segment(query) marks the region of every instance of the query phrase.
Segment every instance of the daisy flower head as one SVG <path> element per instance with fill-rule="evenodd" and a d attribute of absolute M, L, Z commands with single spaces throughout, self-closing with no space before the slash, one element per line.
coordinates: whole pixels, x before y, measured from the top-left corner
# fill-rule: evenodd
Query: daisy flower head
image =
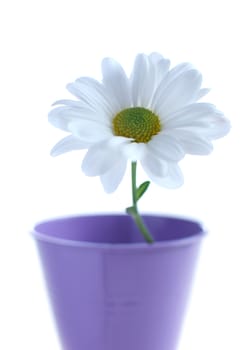
<path fill-rule="evenodd" d="M 55 156 L 73 150 L 86 149 L 87 151 L 82 163 L 82 170 L 88 176 L 99 176 L 106 192 L 110 193 L 116 190 L 125 173 L 128 161 L 135 165 L 138 161 L 150 180 L 159 185 L 169 188 L 175 188 L 181 186 L 183 182 L 183 176 L 178 164 L 186 154 L 203 155 L 209 154 L 213 148 L 212 141 L 227 134 L 230 128 L 229 122 L 219 110 L 212 104 L 199 101 L 209 90 L 202 88 L 202 74 L 189 63 L 181 63 L 170 70 L 170 61 L 156 52 L 149 55 L 137 54 L 131 74 L 129 78 L 120 64 L 112 58 L 105 58 L 102 62 L 102 83 L 90 77 L 82 77 L 67 85 L 68 91 L 75 96 L 76 100 L 58 100 L 49 114 L 49 122 L 56 127 L 65 131 L 70 134 L 55 145 L 51 153 Z"/>

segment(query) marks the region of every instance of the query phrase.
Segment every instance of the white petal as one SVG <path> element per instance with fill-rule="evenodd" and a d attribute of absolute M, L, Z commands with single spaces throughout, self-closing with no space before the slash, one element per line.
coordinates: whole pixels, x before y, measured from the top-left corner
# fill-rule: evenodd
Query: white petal
<path fill-rule="evenodd" d="M 116 112 L 116 108 L 111 99 L 108 93 L 103 85 L 94 79 L 87 77 L 77 79 L 74 83 L 67 84 L 67 88 L 69 91 L 80 99 L 82 103 L 87 104 L 85 105 L 93 110 L 93 111 L 111 116 Z"/>
<path fill-rule="evenodd" d="M 190 70 L 193 68 L 191 64 L 189 63 L 183 63 L 176 66 L 167 73 L 161 81 L 159 86 L 158 86 L 157 90 L 154 95 L 151 105 L 151 107 L 154 111 L 156 104 L 157 106 L 158 101 L 160 101 L 162 95 L 165 89 L 176 79 L 185 72 Z"/>
<path fill-rule="evenodd" d="M 162 132 L 158 135 L 154 136 L 150 142 L 148 143 L 148 147 L 152 153 L 153 152 L 159 159 L 162 159 L 171 162 L 176 162 L 182 159 L 185 155 L 185 153 L 183 149 L 180 145 L 178 139 L 172 134 L 166 134 Z"/>
<path fill-rule="evenodd" d="M 157 81 L 157 87 L 159 83 L 160 84 L 163 79 L 167 74 L 169 70 L 170 65 L 170 61 L 166 59 L 163 59 L 157 63 L 156 69 Z"/>
<path fill-rule="evenodd" d="M 217 110 L 213 105 L 206 103 L 196 103 L 190 105 L 171 115 L 164 119 L 163 123 L 164 127 L 164 132 L 172 133 L 174 129 L 180 129 L 180 128 L 192 131 L 192 132 L 197 134 L 210 140 L 219 138 L 225 136 L 229 132 L 230 128 L 230 123 L 227 118 L 224 117 L 222 113 Z"/>
<path fill-rule="evenodd" d="M 89 109 L 85 108 L 80 108 L 69 106 L 61 106 L 55 108 L 50 111 L 48 117 L 48 121 L 54 126 L 65 131 L 69 131 L 68 125 L 73 122 L 76 122 L 84 120 L 90 120 L 95 121 L 101 123 L 107 127 L 111 124 L 108 118 L 100 113 L 98 114 L 95 112 Z"/>
<path fill-rule="evenodd" d="M 83 160 L 82 165 L 82 169 L 86 176 L 98 176 L 103 174 L 109 171 L 120 159 L 120 153 L 114 148 L 108 147 L 108 142 L 106 141 L 104 142 L 100 142 L 90 147 Z"/>
<path fill-rule="evenodd" d="M 186 130 L 193 131 L 191 132 L 196 133 L 202 137 L 204 137 L 208 139 L 209 140 L 215 140 L 225 136 L 229 133 L 230 129 L 231 128 L 230 123 L 225 117 L 223 118 L 217 118 L 217 120 L 214 120 L 211 116 L 211 121 L 206 124 L 195 125 L 191 127 L 186 127 Z"/>
<path fill-rule="evenodd" d="M 149 57 L 150 61 L 154 67 L 155 71 L 155 87 L 156 89 L 163 79 L 167 74 L 169 70 L 170 65 L 170 61 L 168 59 L 162 58 L 164 57 L 157 53 L 152 53 Z"/>
<path fill-rule="evenodd" d="M 68 123 L 75 120 L 79 120 L 80 116 L 81 116 L 82 110 L 73 109 L 72 107 L 66 106 L 60 106 L 62 107 L 57 107 L 53 109 L 49 112 L 48 119 L 49 122 L 54 126 L 62 130 L 67 131 L 68 131 Z"/>
<path fill-rule="evenodd" d="M 200 132 L 210 139 L 213 140 L 213 139 L 217 139 L 223 137 L 229 133 L 231 126 L 229 120 L 219 113 L 214 115 L 214 118 L 211 118 L 211 121 L 208 128 L 203 128 Z"/>
<path fill-rule="evenodd" d="M 148 175 L 153 182 L 160 186 L 171 189 L 174 189 L 179 187 L 182 186 L 184 181 L 182 173 L 179 167 L 176 163 L 171 163 L 167 164 L 167 166 L 168 168 L 166 176 L 162 177 L 157 176 L 153 173 L 149 173 Z"/>
<path fill-rule="evenodd" d="M 146 100 L 145 102 L 144 100 L 144 93 L 146 86 L 147 82 L 147 78 L 149 74 L 149 64 L 147 56 L 143 54 L 139 54 L 138 56 L 137 54 L 135 61 L 134 66 L 130 80 L 131 81 L 133 105 L 136 106 L 147 106 Z M 152 90 L 151 93 L 152 95 Z"/>
<path fill-rule="evenodd" d="M 127 161 L 125 159 L 121 158 L 118 162 L 114 164 L 114 165 L 111 169 L 100 176 L 100 179 L 106 193 L 111 193 L 115 191 L 119 185 L 122 180 L 126 170 L 126 165 Z"/>
<path fill-rule="evenodd" d="M 161 178 L 167 175 L 168 169 L 167 162 L 163 161 L 156 157 L 150 152 L 140 161 L 140 162 L 144 170 L 151 179 L 152 177 L 152 176 Z"/>
<path fill-rule="evenodd" d="M 158 178 L 154 179 L 154 182 L 163 187 L 171 189 L 175 189 L 180 187 L 183 185 L 184 181 L 183 175 L 178 165 L 176 163 L 174 164 L 169 164 L 168 173 L 166 177 L 160 179 Z"/>
<path fill-rule="evenodd" d="M 59 100 L 52 104 L 52 106 L 61 105 L 63 105 L 71 107 L 74 109 L 77 108 L 77 109 L 81 109 L 86 108 L 84 104 L 80 101 L 69 100 L 67 99 L 61 99 L 63 100 Z"/>
<path fill-rule="evenodd" d="M 82 119 L 84 120 L 79 120 L 74 122 L 70 122 L 68 125 L 68 129 L 75 137 L 79 138 L 80 141 L 85 142 L 89 142 L 90 144 L 102 141 L 102 140 L 107 139 L 113 136 L 112 132 L 111 127 L 108 127 L 105 125 L 96 121 L 88 120 L 86 120 Z"/>
<path fill-rule="evenodd" d="M 206 103 L 195 103 L 188 105 L 177 111 L 166 116 L 162 116 L 163 123 L 165 128 L 173 128 L 189 126 L 200 124 L 208 123 L 208 119 L 207 118 L 215 113 L 216 109 L 215 108 L 212 104 Z"/>
<path fill-rule="evenodd" d="M 154 53 L 148 56 L 143 54 L 136 55 L 136 58 L 130 80 L 131 80 L 132 91 L 133 103 L 134 106 L 142 106 L 146 108 L 150 108 L 151 102 L 156 89 L 158 85 L 163 78 L 167 72 L 169 68 L 169 61 L 164 59 L 162 56 L 156 53 Z"/>
<path fill-rule="evenodd" d="M 213 149 L 213 146 L 211 142 L 204 137 L 200 136 L 199 134 L 194 132 L 190 130 L 179 129 L 175 129 L 174 131 L 173 129 L 173 135 L 177 137 L 177 138 L 181 144 L 185 152 L 190 154 L 197 155 L 206 155 L 211 153 Z"/>
<path fill-rule="evenodd" d="M 77 79 L 77 83 L 84 86 L 85 91 L 88 98 L 88 91 L 90 95 L 90 100 L 92 101 L 94 100 L 94 96 L 96 96 L 95 100 L 96 106 L 96 108 L 97 112 L 100 107 L 100 101 L 101 99 L 102 107 L 105 111 L 105 113 L 109 114 L 113 115 L 112 114 L 116 113 L 116 110 L 117 106 L 113 103 L 112 99 L 109 94 L 104 85 L 96 80 L 88 77 L 85 77 Z M 93 91 L 96 92 L 96 95 L 93 94 Z"/>
<path fill-rule="evenodd" d="M 178 77 L 183 74 L 183 73 L 188 71 L 194 69 L 193 65 L 192 64 L 188 62 L 184 62 L 179 64 L 170 70 L 166 77 L 165 78 L 164 84 L 167 86 L 168 85 Z"/>
<path fill-rule="evenodd" d="M 149 59 L 155 64 L 156 64 L 162 60 L 163 60 L 163 56 L 159 53 L 157 52 L 153 52 L 149 55 Z"/>
<path fill-rule="evenodd" d="M 176 111 L 185 106 L 195 101 L 196 97 L 201 85 L 202 77 L 200 73 L 196 70 L 189 70 L 180 75 L 179 77 L 169 84 L 167 88 L 165 89 L 154 107 L 158 114 L 162 116 L 162 115 L 166 115 Z"/>
<path fill-rule="evenodd" d="M 112 137 L 109 141 L 109 146 L 114 147 L 115 147 L 125 144 L 129 143 L 134 140 L 126 137 L 120 136 L 114 136 L 116 137 Z"/>
<path fill-rule="evenodd" d="M 69 135 L 61 140 L 52 148 L 51 153 L 52 156 L 57 156 L 64 153 L 75 150 L 85 149 L 89 147 L 89 143 L 87 143 L 83 142 L 76 138 L 71 135 Z"/>
<path fill-rule="evenodd" d="M 126 143 L 122 145 L 121 150 L 122 148 L 122 152 L 126 158 L 132 161 L 136 161 L 141 159 L 144 155 L 147 150 L 147 148 L 146 144 L 142 143 L 130 142 L 126 142 Z"/>
<path fill-rule="evenodd" d="M 131 93 L 130 88 L 129 81 L 123 69 L 119 63 L 114 60 L 110 58 L 105 58 L 102 62 L 103 83 L 108 92 L 112 97 L 115 101 L 113 102 L 117 105 L 120 110 L 127 108 L 131 106 Z"/>
<path fill-rule="evenodd" d="M 203 88 L 199 90 L 196 97 L 196 100 L 200 100 L 202 98 L 210 92 L 210 89 L 206 88 Z"/>

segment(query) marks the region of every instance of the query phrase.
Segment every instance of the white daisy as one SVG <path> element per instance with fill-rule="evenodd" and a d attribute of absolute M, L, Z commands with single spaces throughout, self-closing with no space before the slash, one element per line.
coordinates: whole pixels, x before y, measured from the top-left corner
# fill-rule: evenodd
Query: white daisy
<path fill-rule="evenodd" d="M 99 176 L 106 192 L 113 192 L 119 185 L 124 175 L 128 161 L 139 161 L 149 178 L 157 184 L 169 188 L 179 187 L 183 182 L 183 178 L 178 162 L 187 154 L 205 155 L 210 153 L 213 148 L 211 141 L 227 134 L 230 128 L 229 122 L 215 106 L 209 103 L 198 102 L 209 90 L 201 88 L 202 78 L 201 73 L 188 63 L 182 63 L 169 70 L 170 62 L 157 53 L 153 53 L 149 55 L 138 54 L 130 77 L 128 77 L 119 63 L 110 58 L 105 58 L 102 63 L 102 69 L 103 79 L 101 83 L 94 79 L 87 77 L 81 77 L 66 87 L 78 100 L 62 100 L 55 103 L 56 107 L 49 113 L 49 120 L 51 124 L 70 133 L 51 150 L 53 156 L 77 149 L 88 149 L 81 166 L 87 176 Z"/>

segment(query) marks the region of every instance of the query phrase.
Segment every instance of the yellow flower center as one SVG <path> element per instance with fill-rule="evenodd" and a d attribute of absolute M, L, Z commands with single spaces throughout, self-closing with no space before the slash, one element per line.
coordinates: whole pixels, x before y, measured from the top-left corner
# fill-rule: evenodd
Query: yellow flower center
<path fill-rule="evenodd" d="M 159 117 L 151 111 L 145 108 L 141 107 L 134 107 L 128 108 L 123 110 L 116 115 L 113 120 L 113 128 L 115 136 L 121 136 L 134 139 L 134 142 L 139 143 L 148 143 L 154 135 L 158 134 L 162 130 L 162 126 Z"/>

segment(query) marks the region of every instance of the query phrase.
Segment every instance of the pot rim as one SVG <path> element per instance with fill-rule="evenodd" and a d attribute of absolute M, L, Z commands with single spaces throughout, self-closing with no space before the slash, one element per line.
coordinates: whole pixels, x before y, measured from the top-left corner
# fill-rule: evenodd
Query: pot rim
<path fill-rule="evenodd" d="M 127 214 L 113 213 L 107 213 L 103 214 L 101 213 L 99 214 L 90 214 L 58 216 L 37 222 L 34 227 L 30 232 L 33 238 L 39 241 L 43 241 L 51 244 L 62 245 L 79 248 L 89 249 L 108 250 L 112 250 L 116 251 L 119 250 L 124 252 L 129 251 L 142 251 L 144 250 L 149 251 L 158 250 L 162 248 L 172 248 L 186 245 L 190 245 L 197 242 L 198 243 L 205 235 L 206 237 L 208 231 L 203 224 L 203 223 L 195 218 L 179 215 L 168 215 L 152 214 L 148 213 L 142 214 L 142 217 L 167 218 L 167 219 L 182 220 L 190 222 L 196 224 L 200 227 L 200 230 L 191 236 L 171 239 L 172 240 L 156 241 L 152 244 L 145 242 L 112 243 L 95 242 L 87 241 L 78 241 L 78 240 L 62 238 L 50 236 L 44 233 L 38 232 L 38 226 L 50 222 L 61 220 L 81 218 L 88 217 L 107 217 L 112 216 L 120 218 L 121 217 L 127 217 Z"/>

